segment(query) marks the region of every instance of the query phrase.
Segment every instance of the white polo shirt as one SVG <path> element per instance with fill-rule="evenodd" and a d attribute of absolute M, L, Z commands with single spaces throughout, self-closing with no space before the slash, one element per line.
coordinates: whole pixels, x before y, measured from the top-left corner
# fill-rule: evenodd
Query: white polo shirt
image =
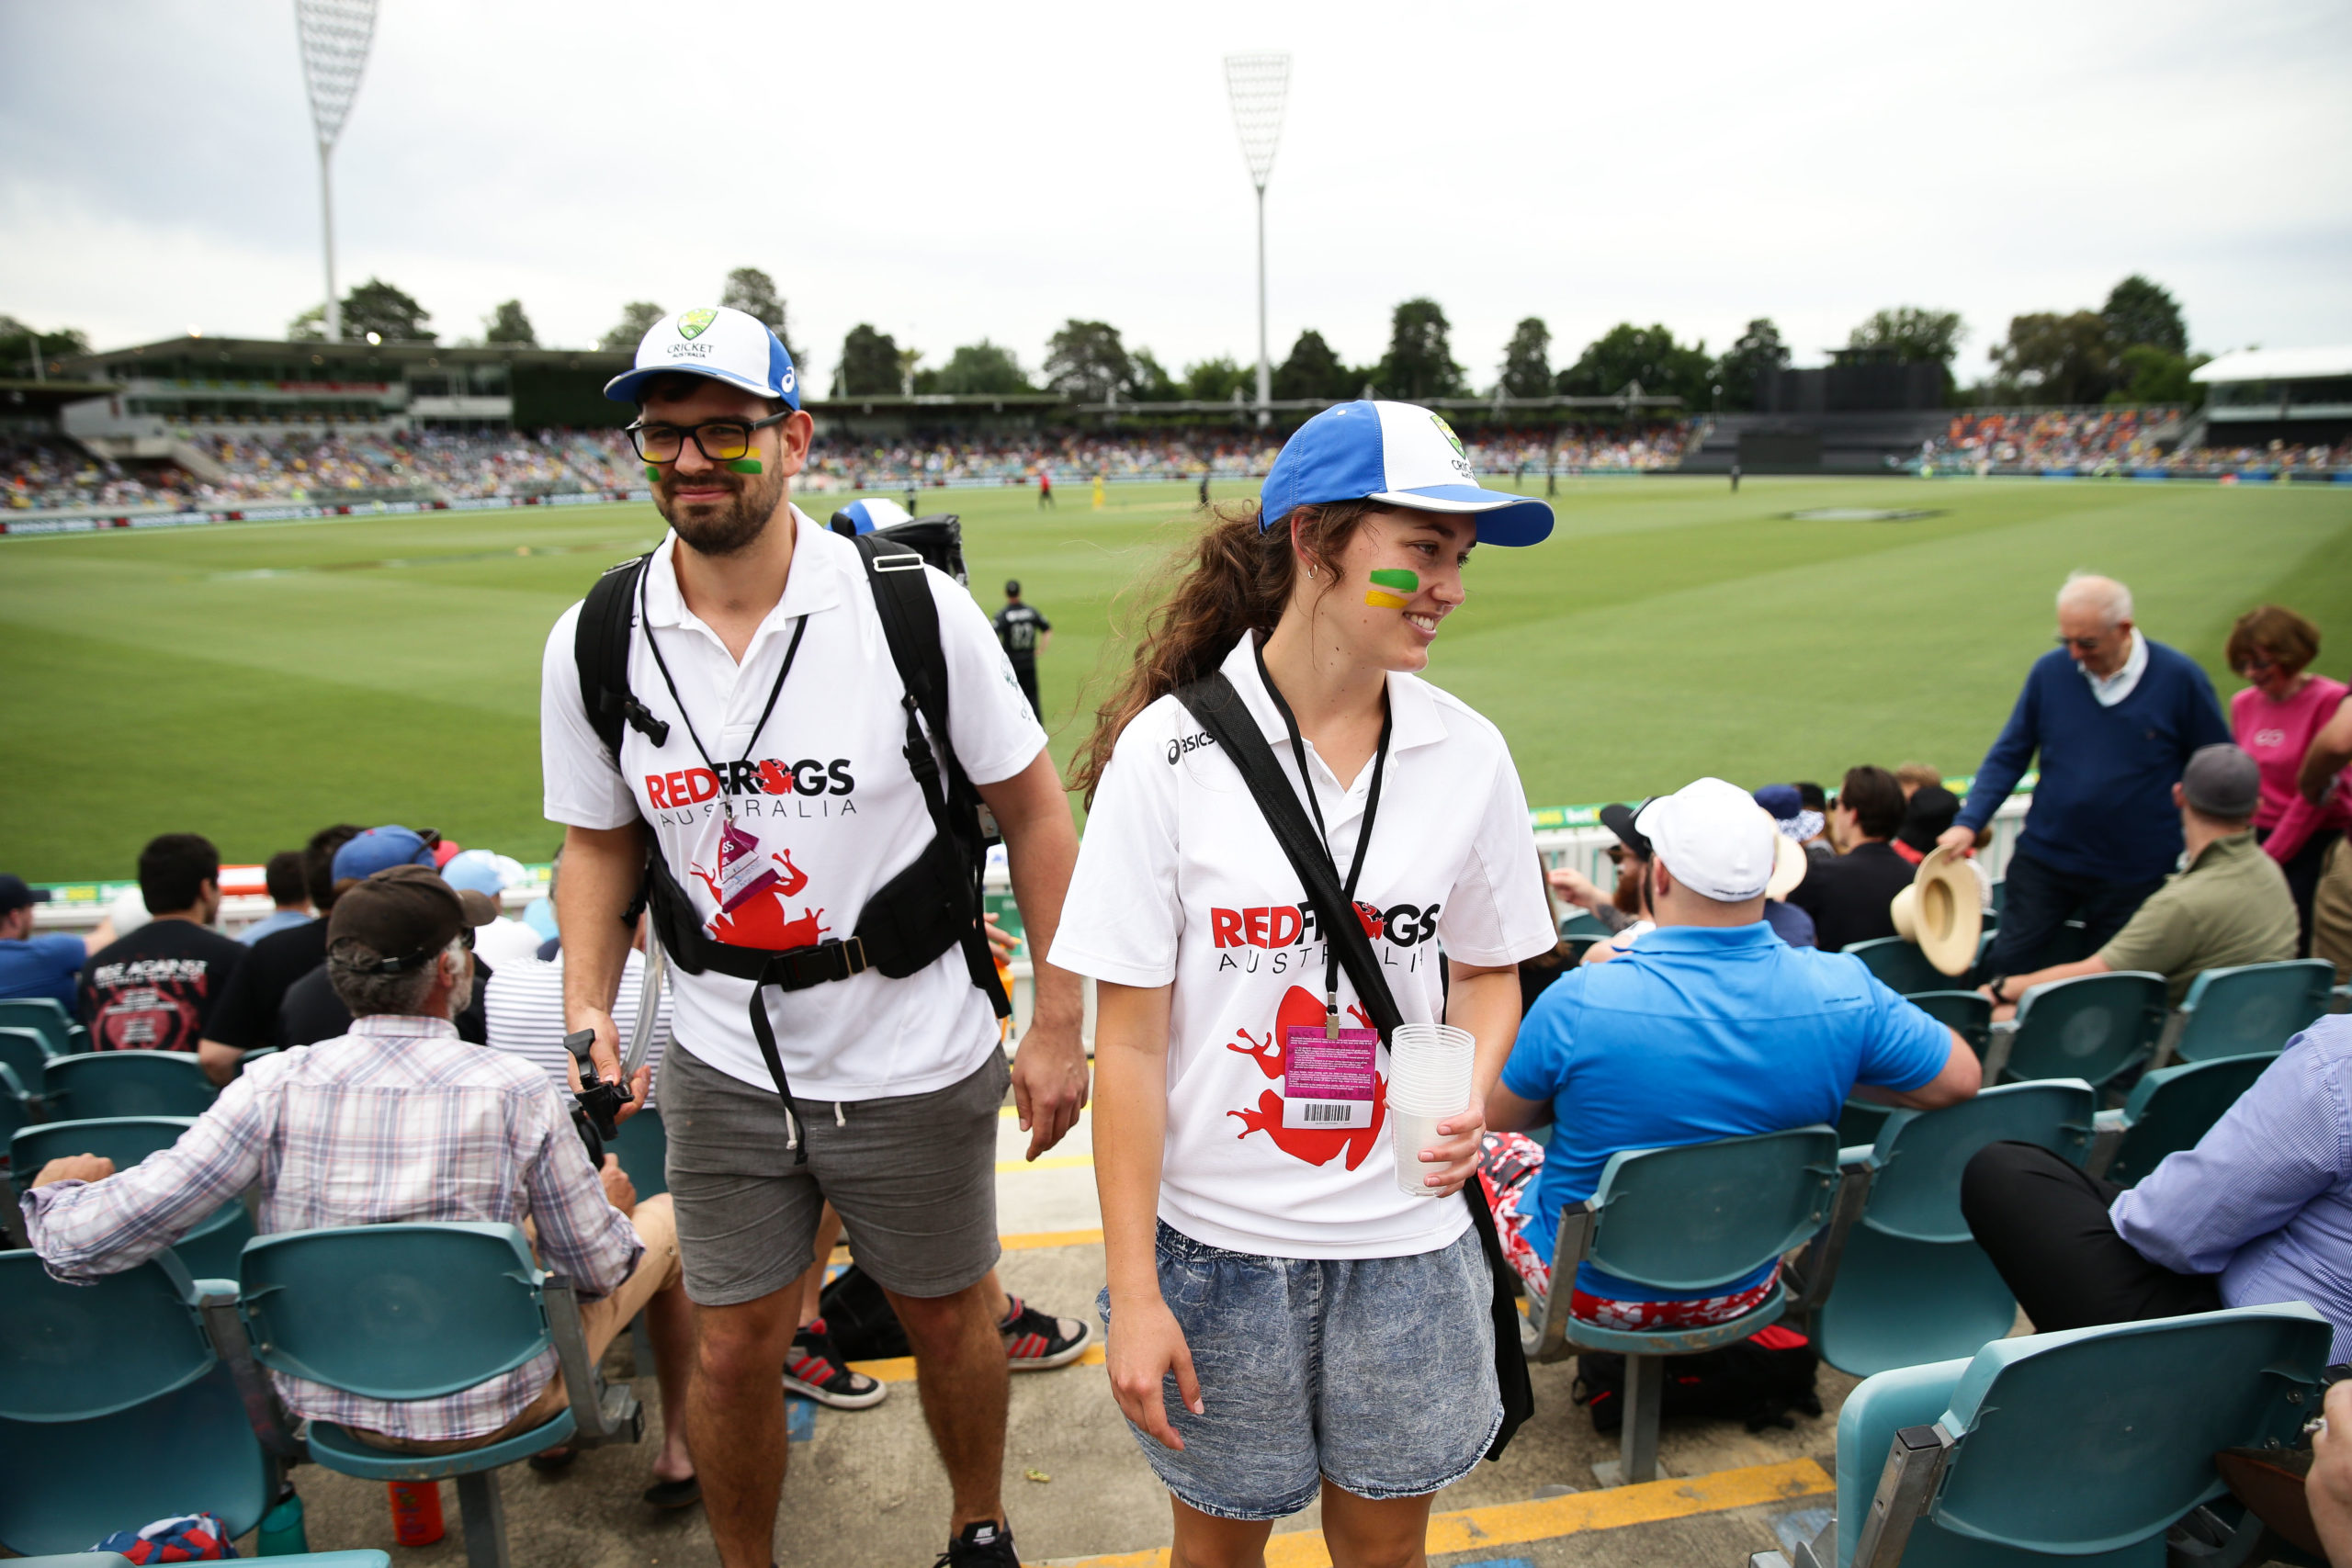
<path fill-rule="evenodd" d="M 1405 1257 L 1449 1246 L 1471 1222 L 1464 1201 L 1407 1198 L 1397 1188 L 1385 1113 L 1384 1064 L 1374 1127 L 1345 1132 L 1284 1129 L 1281 1049 L 1287 1025 L 1323 1023 L 1326 952 L 1301 883 L 1234 767 L 1172 694 L 1149 705 L 1124 730 L 1098 789 L 1052 953 L 1053 964 L 1102 980 L 1147 988 L 1172 985 L 1167 1077 L 1169 1105 L 1159 1213 L 1167 1224 L 1201 1242 L 1254 1255 L 1302 1258 Z M 1374 944 L 1406 1022 L 1442 1019 L 1438 945 L 1459 963 L 1500 967 L 1550 950 L 1555 941 L 1522 789 L 1500 732 L 1463 703 L 1409 674 L 1386 677 L 1394 735 L 1357 900 L 1381 911 Z M 1372 767 L 1343 787 L 1309 744 L 1310 773 L 1336 861 L 1344 870 L 1356 850 Z M 1264 688 L 1246 639 L 1222 664 L 1295 790 L 1298 775 L 1285 725 Z M 1338 980 L 1343 1010 L 1356 996 L 1342 968 Z"/>
<path fill-rule="evenodd" d="M 934 828 L 904 757 L 903 693 L 856 547 L 792 508 L 797 536 L 786 591 L 737 663 L 715 632 L 684 606 L 672 564 L 673 535 L 655 551 L 644 575 L 643 619 L 632 635 L 628 680 L 634 696 L 671 728 L 664 746 L 625 726 L 618 770 L 586 719 L 574 652 L 575 604 L 550 632 L 543 662 L 542 729 L 545 816 L 560 824 L 607 829 L 643 818 L 712 937 L 749 947 L 780 950 L 852 934 L 866 899 L 930 843 Z M 790 993 L 766 992 L 778 1050 L 797 1097 L 850 1101 L 927 1092 L 961 1081 L 998 1048 L 998 1028 L 985 996 L 972 986 L 960 948 L 952 948 L 919 975 L 894 980 L 873 972 Z M 968 777 L 985 784 L 1017 774 L 1044 750 L 1046 739 L 980 607 L 948 576 L 927 568 L 948 672 L 949 739 Z M 689 976 L 673 968 L 676 1042 L 698 1058 L 749 1085 L 774 1088 L 748 1022 L 752 983 L 713 973 Z M 754 735 L 800 616 L 808 628 L 771 715 Z M 656 642 L 677 688 L 674 697 L 652 652 Z M 689 716 L 716 767 L 707 765 L 685 722 Z"/>

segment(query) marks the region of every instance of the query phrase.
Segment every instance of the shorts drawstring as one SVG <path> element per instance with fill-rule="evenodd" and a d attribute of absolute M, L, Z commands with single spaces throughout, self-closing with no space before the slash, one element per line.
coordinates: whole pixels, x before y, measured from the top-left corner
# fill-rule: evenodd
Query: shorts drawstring
<path fill-rule="evenodd" d="M 783 1108 L 787 1125 L 787 1149 L 797 1149 L 799 1145 L 799 1136 L 797 1124 L 789 1102 L 786 1101 Z"/>
<path fill-rule="evenodd" d="M 836 1127 L 845 1127 L 845 1122 L 842 1102 L 836 1100 L 834 1103 Z"/>

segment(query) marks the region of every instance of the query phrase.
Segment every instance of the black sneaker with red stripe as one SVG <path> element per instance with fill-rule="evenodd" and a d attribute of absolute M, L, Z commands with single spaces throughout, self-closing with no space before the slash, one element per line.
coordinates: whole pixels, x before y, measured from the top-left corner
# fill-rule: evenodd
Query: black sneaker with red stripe
<path fill-rule="evenodd" d="M 998 1325 L 1006 1344 L 1010 1370 L 1016 1372 L 1048 1370 L 1067 1365 L 1081 1356 L 1091 1340 L 1091 1326 L 1080 1320 L 1057 1318 L 1029 1307 L 1022 1298 L 1008 1294 L 1009 1312 Z"/>
<path fill-rule="evenodd" d="M 828 1331 L 821 1316 L 797 1331 L 782 1378 L 786 1389 L 836 1409 L 865 1409 L 878 1404 L 888 1395 L 888 1386 L 867 1375 L 854 1371 L 843 1361 Z"/>

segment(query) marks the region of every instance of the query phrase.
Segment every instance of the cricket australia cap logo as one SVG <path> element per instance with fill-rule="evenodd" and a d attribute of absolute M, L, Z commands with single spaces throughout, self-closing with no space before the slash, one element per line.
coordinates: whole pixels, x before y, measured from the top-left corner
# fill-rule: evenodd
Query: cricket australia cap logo
<path fill-rule="evenodd" d="M 1432 412 L 1430 416 L 1432 423 L 1451 446 L 1457 456 L 1466 459 L 1466 452 L 1459 436 L 1446 421 L 1439 414 Z"/>
<path fill-rule="evenodd" d="M 695 339 L 711 325 L 718 316 L 715 309 L 699 308 L 683 312 L 678 319 L 678 330 L 682 337 L 689 341 Z"/>

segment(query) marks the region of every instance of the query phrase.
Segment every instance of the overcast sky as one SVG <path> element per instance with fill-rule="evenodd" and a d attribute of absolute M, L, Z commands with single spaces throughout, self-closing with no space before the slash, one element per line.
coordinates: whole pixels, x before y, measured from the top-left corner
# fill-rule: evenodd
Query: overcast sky
<path fill-rule="evenodd" d="M 342 284 L 380 275 L 418 297 L 446 341 L 474 333 L 496 301 L 519 297 L 546 344 L 593 344 L 633 299 L 675 310 L 714 301 L 728 269 L 752 264 L 775 276 L 820 387 L 852 324 L 868 321 L 941 363 L 956 344 L 991 337 L 1034 370 L 1066 317 L 1103 318 L 1169 364 L 1255 354 L 1253 200 L 1226 102 L 1220 57 L 1237 50 L 1290 51 L 1294 83 L 1268 202 L 1271 334 L 1277 363 L 1301 328 L 1319 329 L 1351 363 L 1377 358 L 1396 301 L 1430 294 L 1452 318 L 1455 356 L 1486 386 L 1516 320 L 1544 317 L 1561 365 L 1616 321 L 1658 321 L 1720 350 L 1755 316 L 1774 318 L 1804 363 L 1880 305 L 1958 309 L 1971 328 L 1957 369 L 1973 380 L 2013 313 L 2096 307 L 2117 278 L 2141 270 L 2174 290 L 2200 349 L 2352 343 L 2352 32 L 2342 0 L 2010 4 L 1349 5 L 721 5 L 382 0 L 372 57 L 334 162 Z M 322 296 L 317 175 L 290 0 L 0 3 L 0 311 L 115 346 L 188 331 L 268 337 Z"/>

